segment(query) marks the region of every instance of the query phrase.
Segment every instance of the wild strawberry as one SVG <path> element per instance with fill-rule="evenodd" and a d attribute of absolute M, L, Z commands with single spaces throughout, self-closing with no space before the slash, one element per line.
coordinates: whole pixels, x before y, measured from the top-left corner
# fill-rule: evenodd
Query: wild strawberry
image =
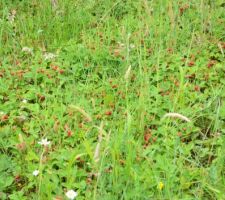
<path fill-rule="evenodd" d="M 149 143 L 150 138 L 152 137 L 151 133 L 147 133 L 144 135 L 144 139 L 145 143 Z"/>
<path fill-rule="evenodd" d="M 83 128 L 84 126 L 85 125 L 81 122 L 81 124 L 80 122 L 78 126 L 80 127 L 78 128 Z"/>
<path fill-rule="evenodd" d="M 24 142 L 20 142 L 22 143 L 17 144 L 17 149 L 21 151 L 24 151 L 26 148 L 26 143 Z"/>
<path fill-rule="evenodd" d="M 13 76 L 15 76 L 15 72 L 11 72 L 9 73 Z"/>
<path fill-rule="evenodd" d="M 61 68 L 58 72 L 61 74 L 63 74 L 65 71 L 62 69 Z"/>
<path fill-rule="evenodd" d="M 200 88 L 197 84 L 194 88 L 195 91 L 198 92 L 200 91 Z"/>
<path fill-rule="evenodd" d="M 105 115 L 109 116 L 112 115 L 112 111 L 107 111 L 106 110 Z"/>
<path fill-rule="evenodd" d="M 20 175 L 16 175 L 14 178 L 15 182 L 19 182 L 21 178 Z"/>
<path fill-rule="evenodd" d="M 207 65 L 207 66 L 209 69 L 215 65 L 216 63 L 216 61 L 212 60 L 210 60 Z"/>
<path fill-rule="evenodd" d="M 167 51 L 169 53 L 173 53 L 173 49 L 172 48 L 168 48 Z"/>
<path fill-rule="evenodd" d="M 59 67 L 55 65 L 53 65 L 52 68 L 54 71 L 57 71 Z"/>
<path fill-rule="evenodd" d="M 174 83 L 177 88 L 179 85 L 179 81 L 177 79 Z"/>
<path fill-rule="evenodd" d="M 9 117 L 8 115 L 4 115 L 1 117 L 1 121 L 7 121 Z"/>
<path fill-rule="evenodd" d="M 69 130 L 67 130 L 67 136 L 70 137 L 72 136 L 72 132 L 69 128 Z"/>
<path fill-rule="evenodd" d="M 115 49 L 114 52 L 114 56 L 116 57 L 120 56 L 120 50 L 119 49 Z"/>
<path fill-rule="evenodd" d="M 179 8 L 180 15 L 182 15 L 184 11 L 184 8 L 182 7 Z"/>
<path fill-rule="evenodd" d="M 86 180 L 86 183 L 89 184 L 93 181 L 92 180 L 89 176 Z"/>
<path fill-rule="evenodd" d="M 16 65 L 19 66 L 21 64 L 19 60 L 16 60 Z"/>
<path fill-rule="evenodd" d="M 165 95 L 169 95 L 170 93 L 170 91 L 166 91 Z"/>
<path fill-rule="evenodd" d="M 64 198 L 60 196 L 57 196 L 52 199 L 54 200 L 63 200 Z"/>
<path fill-rule="evenodd" d="M 38 94 L 37 96 L 38 96 L 40 101 L 43 102 L 45 100 L 45 96 L 43 95 Z"/>
<path fill-rule="evenodd" d="M 189 68 L 190 67 L 195 65 L 195 62 L 194 61 L 190 61 L 188 64 Z"/>
<path fill-rule="evenodd" d="M 181 131 L 180 133 L 179 131 L 177 134 L 178 137 L 181 137 L 182 135 Z"/>
<path fill-rule="evenodd" d="M 114 84 L 115 85 L 112 85 L 113 90 L 114 89 L 118 88 L 118 85 Z"/>

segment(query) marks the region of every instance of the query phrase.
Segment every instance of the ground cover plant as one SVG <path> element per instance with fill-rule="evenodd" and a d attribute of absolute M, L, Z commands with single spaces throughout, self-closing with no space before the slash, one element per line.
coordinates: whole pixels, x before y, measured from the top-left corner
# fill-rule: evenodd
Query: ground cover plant
<path fill-rule="evenodd" d="M 224 32 L 225 6 L 223 1 L 169 0 L 94 0 L 0 0 L 0 161 L 0 199 L 21 200 L 39 199 L 44 200 L 78 199 L 111 200 L 177 199 L 188 200 L 197 199 L 220 200 L 225 199 L 225 91 L 224 87 L 225 81 L 224 55 L 225 47 Z"/>

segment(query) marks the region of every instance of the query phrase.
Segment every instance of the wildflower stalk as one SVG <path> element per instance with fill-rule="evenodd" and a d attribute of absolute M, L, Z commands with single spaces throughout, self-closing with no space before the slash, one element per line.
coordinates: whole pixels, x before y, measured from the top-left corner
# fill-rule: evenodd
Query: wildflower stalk
<path fill-rule="evenodd" d="M 191 120 L 185 116 L 178 113 L 168 113 L 164 115 L 163 118 L 163 119 L 168 117 L 173 118 L 177 118 L 187 122 L 191 122 Z"/>

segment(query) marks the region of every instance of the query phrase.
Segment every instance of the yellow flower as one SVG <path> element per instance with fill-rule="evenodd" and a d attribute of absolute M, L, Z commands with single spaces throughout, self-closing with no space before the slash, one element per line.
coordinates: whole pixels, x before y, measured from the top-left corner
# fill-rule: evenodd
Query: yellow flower
<path fill-rule="evenodd" d="M 159 182 L 158 185 L 158 189 L 161 190 L 165 187 L 164 186 L 163 182 Z"/>

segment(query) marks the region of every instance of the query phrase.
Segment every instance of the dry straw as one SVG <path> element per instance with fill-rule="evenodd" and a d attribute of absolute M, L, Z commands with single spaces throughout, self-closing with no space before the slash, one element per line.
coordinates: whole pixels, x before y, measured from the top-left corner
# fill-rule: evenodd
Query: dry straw
<path fill-rule="evenodd" d="M 125 80 L 128 81 L 131 71 L 131 65 L 130 65 L 127 70 L 124 76 Z"/>
<path fill-rule="evenodd" d="M 98 140 L 98 142 L 95 149 L 94 156 L 94 161 L 97 163 L 100 159 L 100 148 L 102 140 L 102 136 L 104 131 L 103 128 L 104 124 L 103 126 L 103 122 L 102 121 L 100 127 L 98 127 L 99 131 Z"/>

